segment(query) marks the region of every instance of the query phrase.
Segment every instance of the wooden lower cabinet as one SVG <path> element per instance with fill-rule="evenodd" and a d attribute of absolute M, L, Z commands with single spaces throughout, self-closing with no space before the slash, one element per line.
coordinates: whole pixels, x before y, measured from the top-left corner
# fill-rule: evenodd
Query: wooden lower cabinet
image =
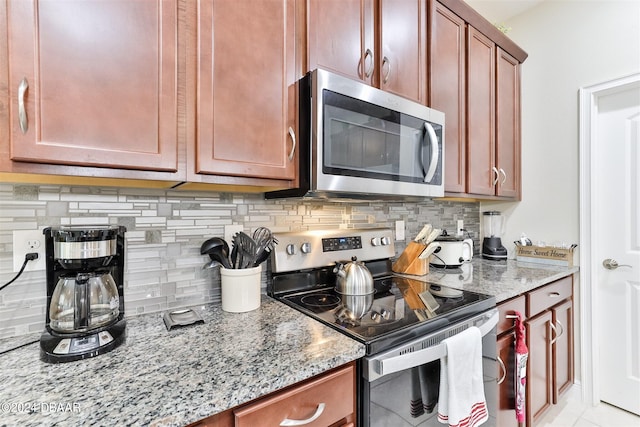
<path fill-rule="evenodd" d="M 305 422 L 304 426 L 315 427 L 354 426 L 356 422 L 356 394 L 355 365 L 353 362 L 345 366 L 276 392 L 257 400 L 200 421 L 191 425 L 193 427 L 243 427 L 280 425 L 286 420 Z"/>
<path fill-rule="evenodd" d="M 553 404 L 552 393 L 552 371 L 553 367 L 552 356 L 551 331 L 552 313 L 546 310 L 544 313 L 526 322 L 527 343 L 529 350 L 529 355 L 527 369 L 526 405 L 527 425 L 532 426 L 546 411 Z"/>
<path fill-rule="evenodd" d="M 512 327 L 513 319 L 506 318 L 506 314 L 512 314 L 515 309 L 524 316 L 524 321 L 528 351 L 526 393 L 526 426 L 531 427 L 535 426 L 543 415 L 555 404 L 559 403 L 562 395 L 570 388 L 574 380 L 573 313 L 573 302 L 572 297 L 573 279 L 571 275 L 499 304 L 500 318 L 498 325 L 497 353 L 506 370 L 506 376 L 499 386 L 499 393 L 497 423 L 499 427 L 518 426 L 515 415 L 515 348 L 515 341 Z"/>

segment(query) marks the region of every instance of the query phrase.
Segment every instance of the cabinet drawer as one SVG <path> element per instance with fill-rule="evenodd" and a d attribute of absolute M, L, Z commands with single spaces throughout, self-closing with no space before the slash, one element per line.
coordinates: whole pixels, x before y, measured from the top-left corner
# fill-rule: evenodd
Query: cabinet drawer
<path fill-rule="evenodd" d="M 353 413 L 355 409 L 355 390 L 354 369 L 352 364 L 346 368 L 335 371 L 301 385 L 281 392 L 238 410 L 234 411 L 235 427 L 249 427 L 261 425 L 268 426 L 278 426 L 284 419 L 297 420 L 305 420 L 310 418 L 319 411 L 320 404 L 324 404 L 324 408 L 320 416 L 304 426 L 311 427 L 318 427 L 331 425 Z"/>
<path fill-rule="evenodd" d="M 526 315 L 526 300 L 524 295 L 522 295 L 501 303 L 497 306 L 499 313 L 499 321 L 497 325 L 497 333 L 498 335 L 514 327 L 514 319 L 505 317 L 508 315 L 513 315 L 515 311 L 518 311 L 523 317 L 522 321 Z"/>
<path fill-rule="evenodd" d="M 548 285 L 544 286 L 539 289 L 532 291 L 527 294 L 527 316 L 532 317 L 571 296 L 572 294 L 572 276 L 568 276 L 568 277 L 558 280 Z"/>

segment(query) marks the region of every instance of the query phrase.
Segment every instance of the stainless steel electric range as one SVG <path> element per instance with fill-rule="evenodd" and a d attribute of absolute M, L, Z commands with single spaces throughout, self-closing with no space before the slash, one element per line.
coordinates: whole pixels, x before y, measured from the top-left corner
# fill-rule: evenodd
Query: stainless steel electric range
<path fill-rule="evenodd" d="M 272 255 L 268 286 L 269 295 L 364 344 L 367 354 L 357 362 L 358 382 L 358 426 L 439 426 L 437 419 L 437 404 L 439 377 L 439 360 L 444 354 L 443 340 L 472 326 L 480 327 L 483 337 L 483 372 L 485 379 L 485 392 L 490 418 L 486 425 L 495 425 L 499 363 L 496 352 L 496 326 L 498 318 L 494 297 L 464 290 L 455 289 L 395 274 L 390 270 L 395 253 L 393 234 L 390 228 L 319 230 L 275 234 L 279 242 Z M 348 261 L 354 257 L 364 262 L 374 278 L 375 293 L 369 295 L 349 296 L 335 292 L 336 276 L 333 270 L 336 263 Z"/>

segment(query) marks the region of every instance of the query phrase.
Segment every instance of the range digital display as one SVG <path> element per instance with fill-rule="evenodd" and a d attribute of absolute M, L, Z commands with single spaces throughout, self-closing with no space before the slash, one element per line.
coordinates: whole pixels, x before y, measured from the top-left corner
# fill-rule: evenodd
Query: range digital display
<path fill-rule="evenodd" d="M 358 249 L 362 249 L 362 242 L 360 236 L 354 236 L 352 237 L 346 237 L 326 238 L 322 238 L 323 252 L 329 252 L 347 250 Z"/>

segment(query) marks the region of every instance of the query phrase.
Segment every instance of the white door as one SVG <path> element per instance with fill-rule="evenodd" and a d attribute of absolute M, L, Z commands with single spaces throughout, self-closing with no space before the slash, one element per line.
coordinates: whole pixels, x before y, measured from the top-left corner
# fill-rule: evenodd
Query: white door
<path fill-rule="evenodd" d="M 597 301 L 598 312 L 594 323 L 599 352 L 596 368 L 599 373 L 599 392 L 600 400 L 634 413 L 640 416 L 640 81 L 636 81 L 604 91 L 598 95 L 592 130 L 592 212 L 595 222 L 591 263 L 596 263 L 593 296 Z"/>

